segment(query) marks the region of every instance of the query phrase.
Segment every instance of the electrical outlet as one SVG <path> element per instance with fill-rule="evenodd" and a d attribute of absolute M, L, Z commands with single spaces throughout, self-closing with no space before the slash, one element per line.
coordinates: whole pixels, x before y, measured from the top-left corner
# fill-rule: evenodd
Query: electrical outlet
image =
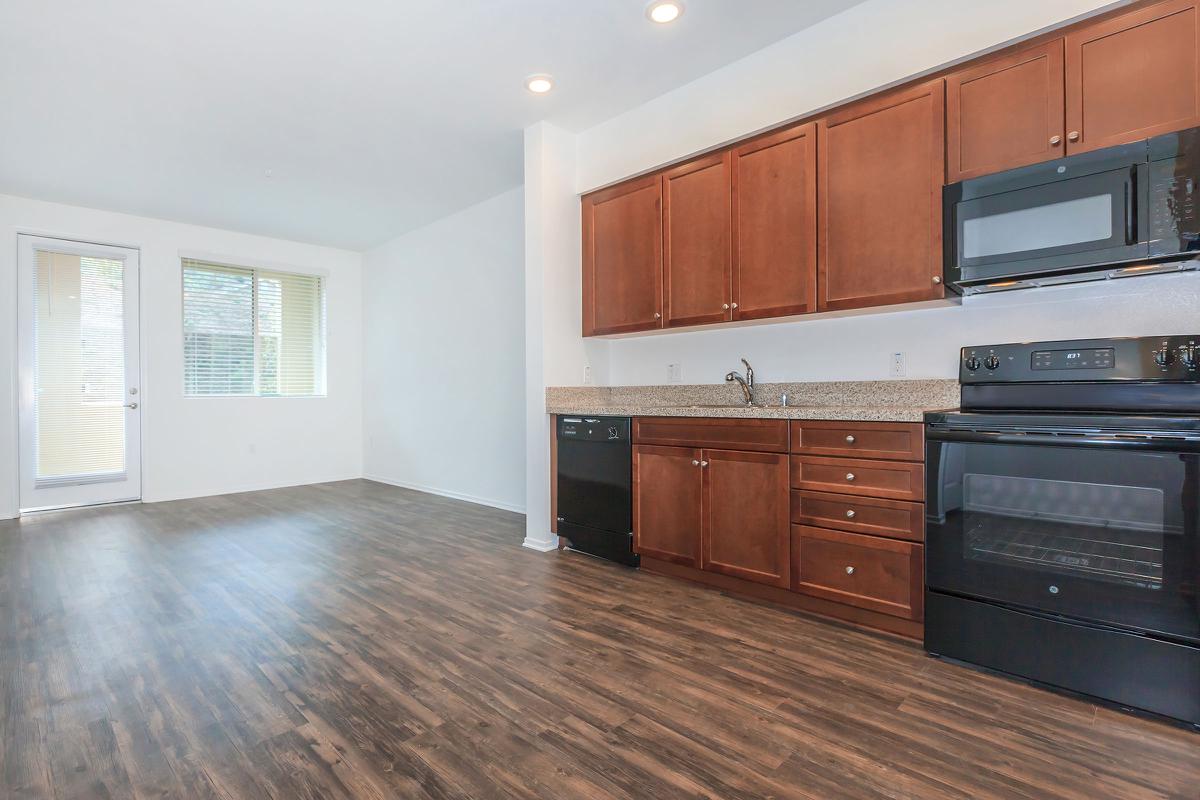
<path fill-rule="evenodd" d="M 681 364 L 674 363 L 672 364 L 668 364 L 668 382 L 673 383 L 682 383 Z"/>
<path fill-rule="evenodd" d="M 905 352 L 895 352 L 891 354 L 890 363 L 890 377 L 902 377 L 906 375 Z"/>
<path fill-rule="evenodd" d="M 590 365 L 585 365 L 583 371 L 583 381 L 585 385 L 591 385 L 593 382 L 592 369 Z"/>

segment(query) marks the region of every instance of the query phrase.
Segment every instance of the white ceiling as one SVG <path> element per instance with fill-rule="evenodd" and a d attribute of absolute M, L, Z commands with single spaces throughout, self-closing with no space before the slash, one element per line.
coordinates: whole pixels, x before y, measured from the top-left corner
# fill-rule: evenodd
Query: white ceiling
<path fill-rule="evenodd" d="M 522 183 L 522 128 L 543 118 L 577 131 L 586 128 L 860 2 L 852 0 L 686 0 L 686 14 L 665 27 L 647 22 L 642 0 L 59 0 L 0 0 L 0 193 L 8 193 L 362 250 Z M 527 74 L 553 73 L 558 87 L 548 96 L 532 96 L 522 86 Z"/>

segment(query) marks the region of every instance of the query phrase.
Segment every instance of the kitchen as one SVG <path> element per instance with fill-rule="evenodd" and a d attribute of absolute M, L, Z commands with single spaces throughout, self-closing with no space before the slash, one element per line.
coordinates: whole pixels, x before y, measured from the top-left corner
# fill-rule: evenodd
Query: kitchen
<path fill-rule="evenodd" d="M 935 656 L 1190 727 L 1200 726 L 1200 665 L 1197 633 L 1196 454 L 1200 334 L 1191 321 L 1132 337 L 1118 310 L 1125 281 L 1160 280 L 1136 300 L 1172 314 L 1176 299 L 1193 291 L 1200 233 L 1195 201 L 1200 162 L 1193 6 L 1164 3 L 1075 23 L 930 74 L 581 196 L 582 335 L 608 340 L 608 372 L 637 371 L 629 386 L 618 376 L 607 387 L 546 385 L 544 410 L 550 414 L 550 519 L 562 547 L 721 591 L 907 637 Z M 936 307 L 947 300 L 960 305 L 959 341 L 935 348 L 957 378 L 908 380 L 901 346 L 867 366 L 769 342 L 762 320 L 825 319 L 829 334 L 869 342 L 851 323 L 871 323 L 864 314 Z M 753 380 L 765 343 L 775 359 L 816 364 L 830 381 Z M 705 362 L 710 374 L 684 382 L 680 362 Z M 738 356 L 712 331 L 723 328 L 745 342 Z M 714 384 L 720 369 L 701 342 L 724 354 L 725 385 Z M 887 364 L 887 380 L 848 380 Z M 672 331 L 690 332 L 696 342 L 672 349 Z M 1095 298 L 1097 319 L 1070 318 Z M 1039 326 L 1059 335 L 1040 342 L 1029 335 Z M 1062 323 L 1042 322 L 1040 303 Z M 775 375 L 799 372 L 774 363 Z"/>
<path fill-rule="evenodd" d="M 462 1 L 360 0 L 343 4 L 221 0 L 189 6 L 124 1 L 0 9 L 1 103 L 17 122 L 0 133 L 0 392 L 0 619 L 1 795 L 17 797 L 808 798 L 1200 798 L 1200 4 L 1195 0 L 755 0 Z"/>

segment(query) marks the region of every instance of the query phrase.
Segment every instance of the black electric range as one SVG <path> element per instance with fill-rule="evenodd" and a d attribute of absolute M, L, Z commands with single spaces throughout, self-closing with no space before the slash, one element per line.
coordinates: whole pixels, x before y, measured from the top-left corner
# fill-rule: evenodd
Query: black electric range
<path fill-rule="evenodd" d="M 932 653 L 1200 726 L 1200 335 L 1026 343 L 962 348 L 960 363 L 962 411 L 925 415 L 927 483 L 925 646 Z"/>

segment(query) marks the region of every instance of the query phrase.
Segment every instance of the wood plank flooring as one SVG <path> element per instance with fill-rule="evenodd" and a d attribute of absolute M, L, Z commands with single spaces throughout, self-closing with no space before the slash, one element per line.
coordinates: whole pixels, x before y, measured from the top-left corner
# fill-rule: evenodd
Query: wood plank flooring
<path fill-rule="evenodd" d="M 353 481 L 196 500 L 55 513 L 0 525 L 0 798 L 819 798 L 1200 798 L 1200 735 L 926 657 L 917 646 L 572 554 L 539 554 L 521 548 L 522 516 L 364 481 Z"/>

